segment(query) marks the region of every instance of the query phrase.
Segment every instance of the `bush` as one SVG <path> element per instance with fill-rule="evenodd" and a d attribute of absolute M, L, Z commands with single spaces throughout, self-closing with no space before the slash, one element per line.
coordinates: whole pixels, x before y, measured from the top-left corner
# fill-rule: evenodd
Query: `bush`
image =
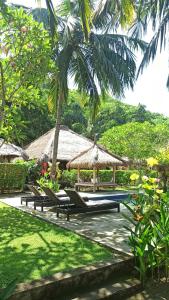
<path fill-rule="evenodd" d="M 24 165 L 8 163 L 0 163 L 0 189 L 1 193 L 5 192 L 18 191 L 22 191 L 26 180 L 27 172 L 27 167 Z"/>
<path fill-rule="evenodd" d="M 130 185 L 131 183 L 130 177 L 133 173 L 140 174 L 140 173 L 144 174 L 145 171 L 143 170 L 140 171 L 136 170 L 116 170 L 116 183 L 119 185 Z M 64 170 L 62 173 L 61 180 L 60 178 L 60 183 L 62 186 L 63 187 L 73 187 L 77 181 L 77 170 L 73 170 L 67 171 L 69 170 Z M 113 174 L 112 170 L 99 170 L 99 175 L 100 182 L 111 182 L 112 180 Z M 81 170 L 80 173 L 80 179 L 85 182 L 90 182 L 93 177 L 93 171 L 91 170 Z M 149 176 L 156 177 L 157 177 L 157 172 L 153 170 L 152 170 L 150 171 L 149 172 Z"/>
<path fill-rule="evenodd" d="M 167 280 L 168 276 L 169 264 L 168 254 L 169 244 L 169 213 L 169 193 L 164 193 L 161 188 L 161 184 L 160 179 L 146 176 L 142 176 L 142 181 L 140 184 L 140 189 L 137 193 L 132 195 L 130 204 L 124 202 L 123 204 L 126 206 L 130 213 L 123 214 L 132 226 L 125 226 L 129 233 L 129 244 L 134 255 L 137 269 L 140 273 L 140 277 L 144 284 L 146 281 L 146 277 L 149 271 L 151 271 L 152 276 L 157 272 L 158 277 L 160 280 L 160 275 L 164 277 L 165 274 Z"/>
<path fill-rule="evenodd" d="M 59 181 L 60 185 L 61 183 L 62 188 L 69 187 L 73 187 L 77 181 L 77 170 L 73 170 L 69 171 L 68 170 L 64 170 L 62 173 L 61 177 Z"/>
<path fill-rule="evenodd" d="M 61 177 L 60 182 L 62 186 L 63 187 L 67 186 L 65 187 L 71 186 L 72 188 L 77 181 L 77 170 L 73 170 L 67 171 L 69 170 L 64 170 Z M 113 176 L 112 170 L 100 170 L 99 173 L 99 177 L 101 182 L 109 182 L 112 180 L 112 176 Z M 81 170 L 80 173 L 80 179 L 85 182 L 90 182 L 93 177 L 93 171 L 91 170 Z"/>
<path fill-rule="evenodd" d="M 131 183 L 130 176 L 134 173 L 139 174 L 138 170 L 117 170 L 116 173 L 116 183 L 119 185 L 129 185 Z"/>
<path fill-rule="evenodd" d="M 43 191 L 43 187 L 47 187 L 51 189 L 55 192 L 58 192 L 60 187 L 60 183 L 59 185 L 57 181 L 53 181 L 48 178 L 50 176 L 46 174 L 46 176 L 42 177 L 38 180 L 37 181 L 37 182 L 42 189 Z"/>
<path fill-rule="evenodd" d="M 40 171 L 41 173 L 42 166 L 38 164 L 37 164 L 36 160 L 22 161 L 24 160 L 16 160 L 15 163 L 17 164 L 26 166 L 27 170 L 27 175 L 26 182 L 29 183 L 33 183 L 35 184 L 38 179 L 39 179 L 41 175 Z"/>

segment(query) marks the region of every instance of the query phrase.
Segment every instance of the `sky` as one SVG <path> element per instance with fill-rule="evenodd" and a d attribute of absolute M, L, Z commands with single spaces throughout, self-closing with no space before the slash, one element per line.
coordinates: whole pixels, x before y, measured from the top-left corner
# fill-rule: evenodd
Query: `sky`
<path fill-rule="evenodd" d="M 125 98 L 120 100 L 133 105 L 137 105 L 140 103 L 146 105 L 147 109 L 153 112 L 157 112 L 169 116 L 169 91 L 166 87 L 166 83 L 169 70 L 169 62 L 168 58 L 169 48 L 169 42 L 165 50 L 166 51 L 159 52 L 153 62 L 149 64 L 147 68 L 145 68 L 143 74 L 139 76 L 137 80 L 133 91 L 128 89 L 125 93 Z M 33 0 L 9 0 L 6 2 L 12 2 L 17 4 L 21 4 L 30 7 L 37 7 L 37 1 Z M 137 54 L 137 58 L 138 66 L 141 59 L 140 54 Z M 45 0 L 41 0 L 41 6 L 44 7 L 45 5 Z M 151 36 L 151 31 L 146 38 L 147 42 Z"/>

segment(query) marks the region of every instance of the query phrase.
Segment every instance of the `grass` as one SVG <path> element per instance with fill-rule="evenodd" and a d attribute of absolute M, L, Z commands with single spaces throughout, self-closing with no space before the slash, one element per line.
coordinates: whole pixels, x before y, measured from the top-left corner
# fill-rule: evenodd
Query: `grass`
<path fill-rule="evenodd" d="M 57 272 L 65 271 L 104 260 L 110 259 L 114 256 L 109 250 L 70 231 L 60 228 L 55 225 L 44 222 L 44 221 L 13 208 L 2 203 L 0 203 L 0 288 L 4 287 L 15 278 L 17 278 L 19 282 L 29 281 L 51 275 Z"/>

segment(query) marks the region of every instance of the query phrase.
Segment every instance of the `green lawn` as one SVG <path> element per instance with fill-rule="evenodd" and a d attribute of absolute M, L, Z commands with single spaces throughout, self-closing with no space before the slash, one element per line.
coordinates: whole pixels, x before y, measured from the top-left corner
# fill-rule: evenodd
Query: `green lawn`
<path fill-rule="evenodd" d="M 19 283 L 39 278 L 53 274 L 60 271 L 64 271 L 103 260 L 110 259 L 114 256 L 110 251 L 98 245 L 69 231 L 60 228 L 52 224 L 47 223 L 34 217 L 4 204 L 0 203 L 0 287 L 5 287 L 12 279 L 17 278 Z"/>

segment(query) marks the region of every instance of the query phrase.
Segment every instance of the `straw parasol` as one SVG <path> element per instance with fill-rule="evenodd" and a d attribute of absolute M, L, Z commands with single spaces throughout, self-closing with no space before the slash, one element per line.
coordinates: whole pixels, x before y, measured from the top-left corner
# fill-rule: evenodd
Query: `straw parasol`
<path fill-rule="evenodd" d="M 95 144 L 93 146 L 88 149 L 82 152 L 67 163 L 67 168 L 94 169 L 92 168 L 99 169 L 104 169 L 107 167 L 117 166 L 121 166 L 126 165 L 126 161 L 114 154 L 110 154 L 107 150 L 102 147 Z"/>
<path fill-rule="evenodd" d="M 16 146 L 16 145 L 4 142 L 4 141 L 1 137 L 0 140 L 0 160 L 3 161 L 7 160 L 8 162 L 12 160 L 11 159 L 18 157 L 20 157 L 27 161 L 28 157 L 28 156 L 24 150 L 20 147 Z"/>
<path fill-rule="evenodd" d="M 120 157 L 114 154 L 109 153 L 108 151 L 99 145 L 93 144 L 90 148 L 82 152 L 73 159 L 67 164 L 67 168 L 74 168 L 78 169 L 78 181 L 79 183 L 80 175 L 80 169 L 89 169 L 89 170 L 93 169 L 93 183 L 96 183 L 98 180 L 98 173 L 99 169 L 104 169 L 110 166 L 113 170 L 113 183 L 115 183 L 115 171 L 117 166 L 125 166 L 127 165 L 125 160 L 124 160 Z"/>

